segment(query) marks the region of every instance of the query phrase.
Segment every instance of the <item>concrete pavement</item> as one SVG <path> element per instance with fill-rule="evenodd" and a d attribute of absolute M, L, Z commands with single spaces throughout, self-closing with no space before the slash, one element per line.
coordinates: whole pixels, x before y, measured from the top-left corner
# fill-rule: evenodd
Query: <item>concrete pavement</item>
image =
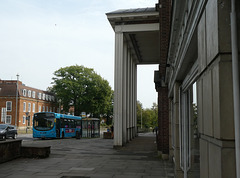
<path fill-rule="evenodd" d="M 155 135 L 151 132 L 146 134 L 141 134 L 126 146 L 119 149 L 113 149 L 113 140 L 109 139 L 96 138 L 90 139 L 81 139 L 79 140 L 71 138 L 67 139 L 38 140 L 27 140 L 23 141 L 22 145 L 34 145 L 51 146 L 51 153 L 49 158 L 41 159 L 36 159 L 20 158 L 6 163 L 0 164 L 0 177 L 15 178 L 38 178 L 42 177 L 47 178 L 173 178 L 173 165 L 167 161 L 162 161 L 157 155 L 156 150 Z"/>

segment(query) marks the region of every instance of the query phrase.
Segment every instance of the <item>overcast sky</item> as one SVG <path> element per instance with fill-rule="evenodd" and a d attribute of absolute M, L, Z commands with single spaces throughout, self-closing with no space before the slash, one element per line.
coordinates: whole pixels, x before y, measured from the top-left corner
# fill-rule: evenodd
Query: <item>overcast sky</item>
<path fill-rule="evenodd" d="M 113 90 L 114 82 L 114 33 L 107 19 L 105 13 L 121 9 L 126 9 L 144 7 L 154 7 L 158 0 L 0 0 L 0 58 L 1 64 L 0 75 L 0 79 L 5 80 L 11 79 L 16 80 L 16 74 L 20 75 L 20 80 L 26 85 L 35 88 L 44 90 L 51 85 L 53 72 L 63 67 L 74 65 L 82 65 L 89 68 L 93 68 L 96 72 L 109 82 Z M 150 108 L 153 102 L 157 102 L 157 95 L 154 88 L 153 77 L 153 72 L 159 67 L 150 65 L 151 66 L 138 66 L 138 100 L 142 103 L 144 108 Z"/>

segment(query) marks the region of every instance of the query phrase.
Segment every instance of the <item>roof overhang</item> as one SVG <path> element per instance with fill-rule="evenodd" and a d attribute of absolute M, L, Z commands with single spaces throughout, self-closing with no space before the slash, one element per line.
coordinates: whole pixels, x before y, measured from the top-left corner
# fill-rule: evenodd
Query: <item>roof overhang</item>
<path fill-rule="evenodd" d="M 115 33 L 122 32 L 129 45 L 129 47 L 139 64 L 159 64 L 159 12 L 154 8 L 139 8 L 141 9 L 136 9 L 120 10 L 112 12 L 106 14 L 109 21 Z"/>

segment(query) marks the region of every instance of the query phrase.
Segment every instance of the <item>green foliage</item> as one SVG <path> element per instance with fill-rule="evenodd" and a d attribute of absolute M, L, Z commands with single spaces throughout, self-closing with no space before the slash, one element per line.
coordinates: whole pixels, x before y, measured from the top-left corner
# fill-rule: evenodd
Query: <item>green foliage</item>
<path fill-rule="evenodd" d="M 148 108 L 144 109 L 143 110 L 142 105 L 138 100 L 137 102 L 137 123 L 138 127 L 141 127 L 141 121 L 142 123 L 142 127 L 144 128 L 148 128 L 152 127 L 153 128 L 158 125 L 158 107 L 156 103 L 153 103 L 153 104 L 152 108 Z"/>
<path fill-rule="evenodd" d="M 81 112 L 85 112 L 92 115 L 92 116 L 99 117 L 99 115 L 112 115 L 113 92 L 110 87 L 108 81 L 103 79 L 100 75 L 96 74 L 93 69 L 87 68 L 83 66 L 74 65 L 76 66 L 71 66 L 60 69 L 54 72 L 55 77 L 53 77 L 53 87 L 51 88 L 52 92 L 56 93 L 57 98 L 60 100 L 64 111 L 68 111 L 71 105 L 75 106 L 74 107 L 74 115 L 80 115 Z"/>

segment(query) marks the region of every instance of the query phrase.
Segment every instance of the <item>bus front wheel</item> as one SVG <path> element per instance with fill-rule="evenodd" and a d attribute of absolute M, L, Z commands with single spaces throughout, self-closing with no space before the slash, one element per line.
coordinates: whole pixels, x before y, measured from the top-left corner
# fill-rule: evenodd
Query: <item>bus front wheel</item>
<path fill-rule="evenodd" d="M 64 137 L 64 132 L 62 132 L 62 140 Z"/>

